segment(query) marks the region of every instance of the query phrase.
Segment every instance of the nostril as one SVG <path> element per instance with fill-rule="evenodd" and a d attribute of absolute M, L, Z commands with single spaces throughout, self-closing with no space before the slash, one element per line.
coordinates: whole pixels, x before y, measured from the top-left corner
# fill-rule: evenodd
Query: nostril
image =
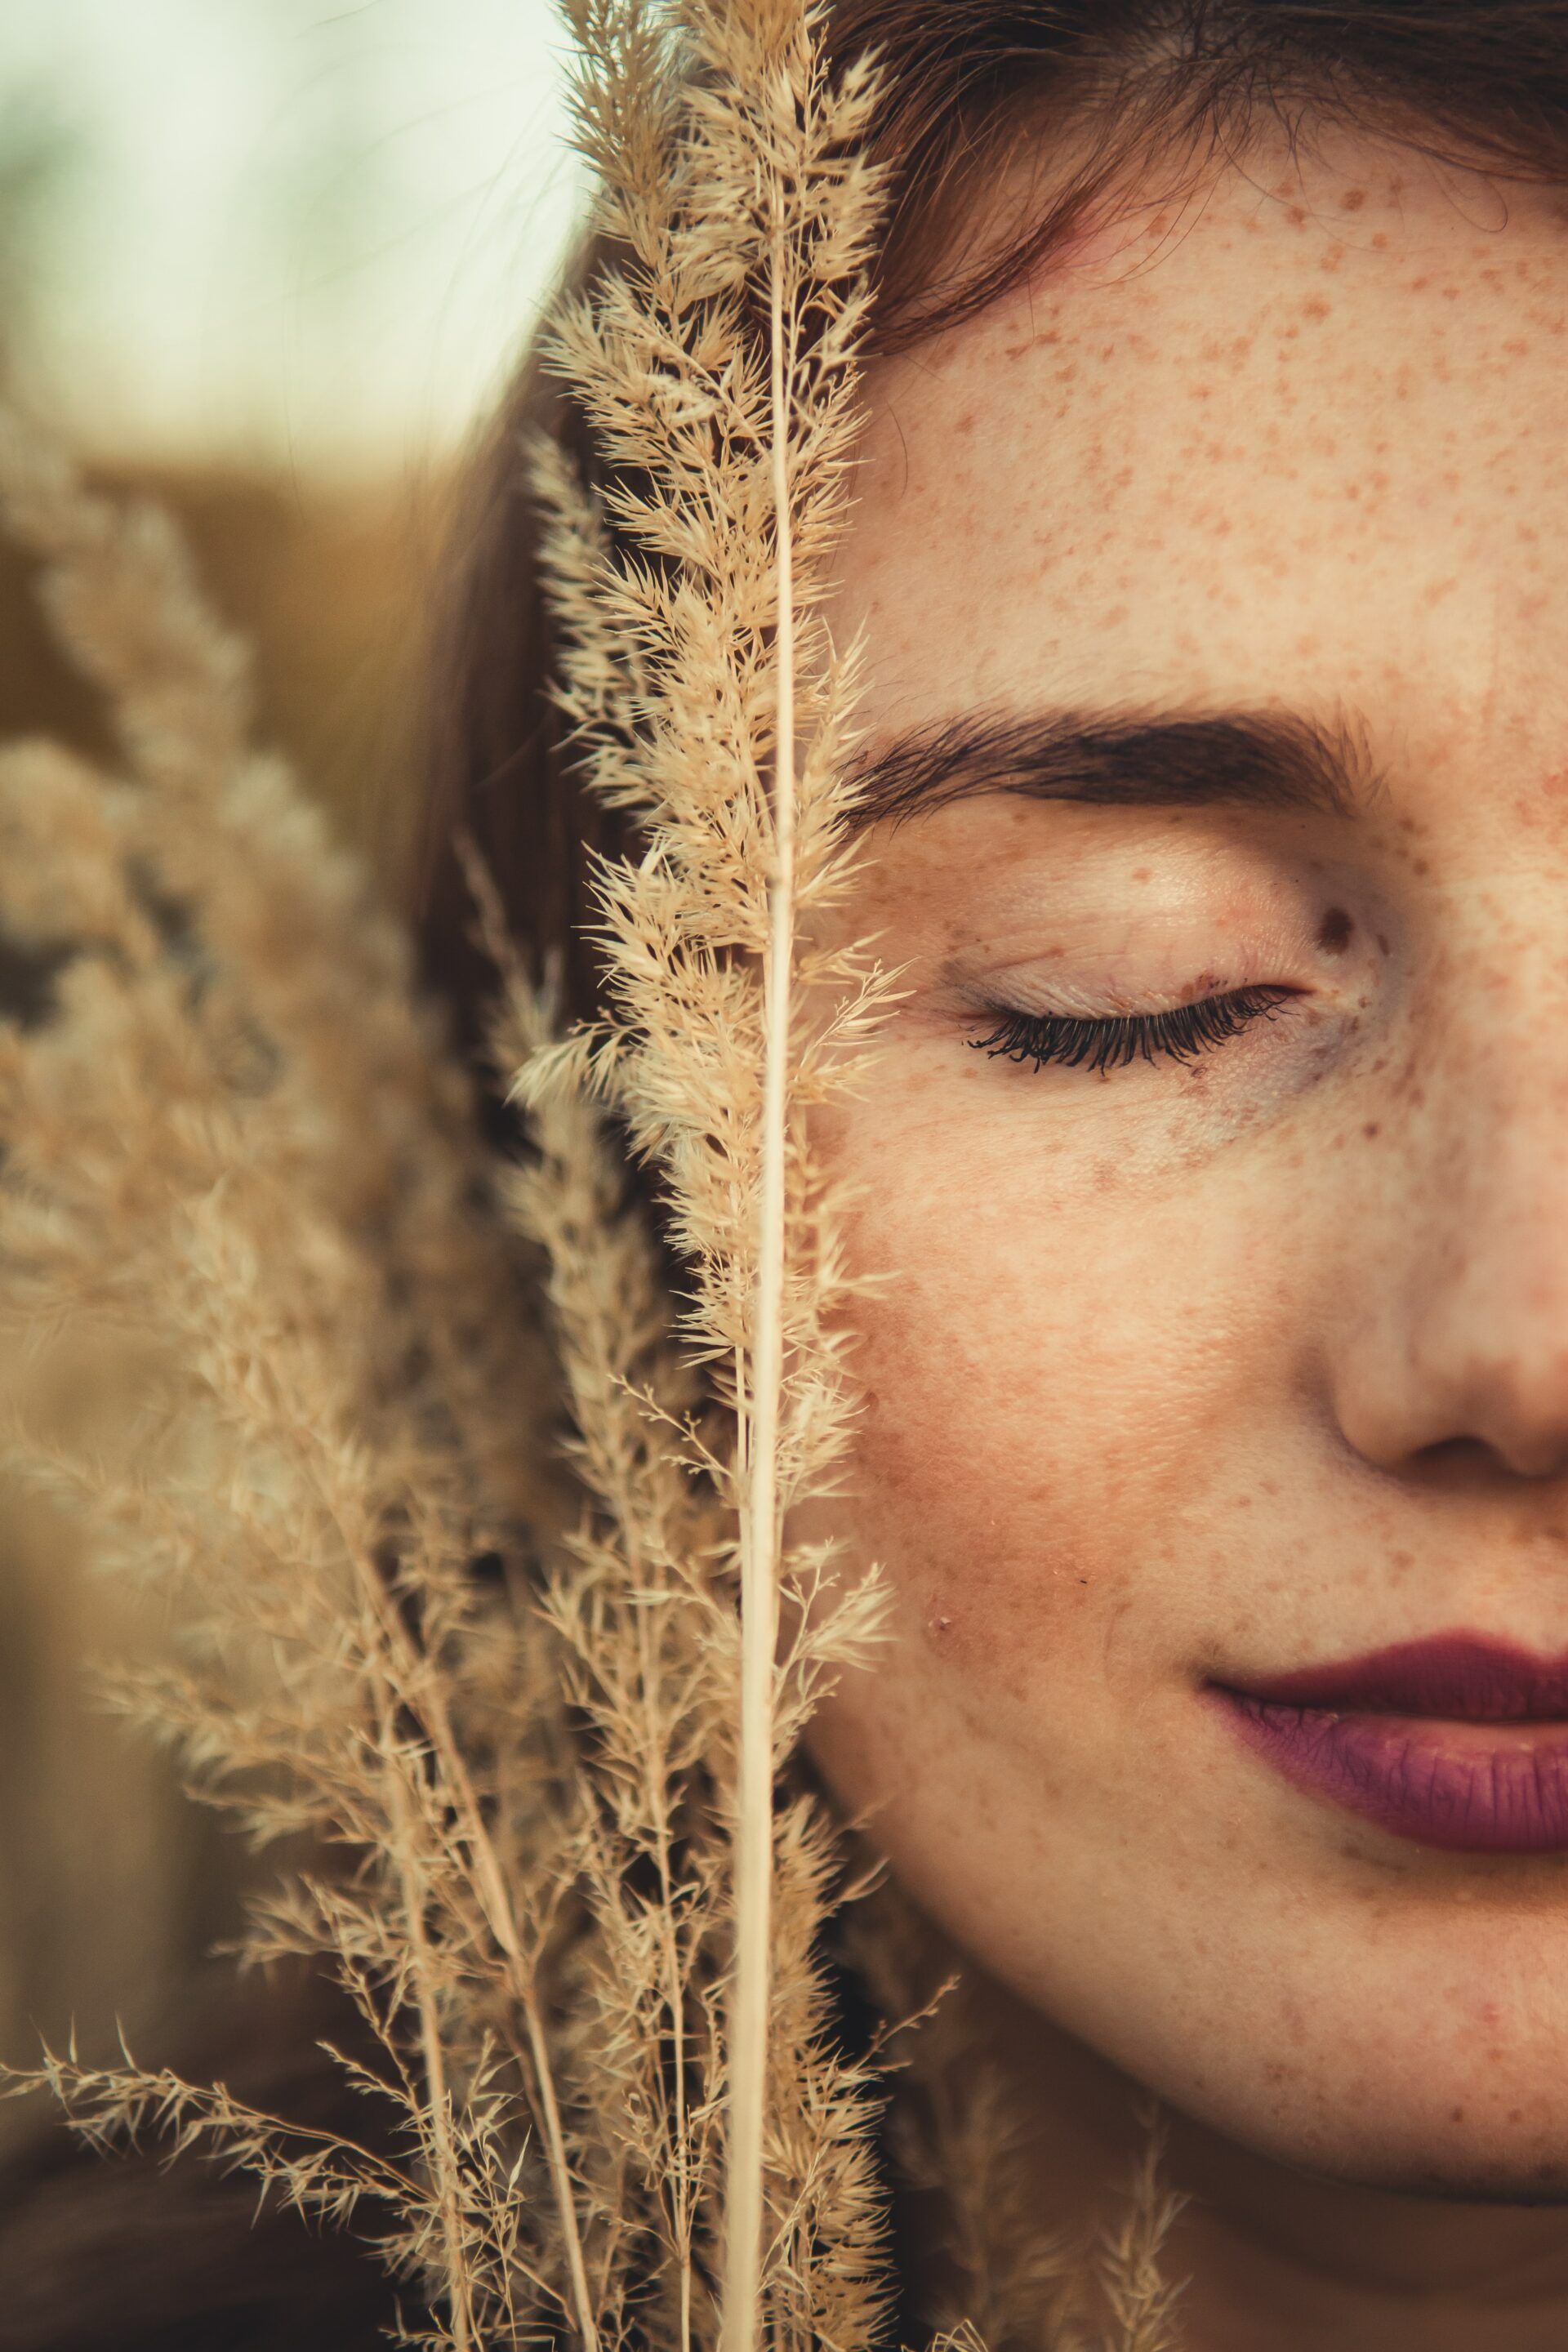
<path fill-rule="evenodd" d="M 1485 1438 L 1467 1435 L 1454 1436 L 1425 1445 L 1410 1456 L 1409 1467 L 1436 1492 L 1451 1492 L 1496 1482 L 1500 1476 L 1515 1477 L 1521 1474 L 1500 1448 Z"/>
<path fill-rule="evenodd" d="M 1488 1442 L 1473 1436 L 1453 1436 L 1425 1445 L 1415 1457 L 1422 1466 L 1436 1476 L 1472 1477 L 1477 1471 L 1495 1463 L 1495 1450 Z"/>
<path fill-rule="evenodd" d="M 1568 1423 L 1549 1422 L 1495 1428 L 1491 1433 L 1458 1435 L 1426 1445 L 1411 1457 L 1411 1463 L 1433 1486 L 1444 1490 L 1469 1486 L 1501 1475 L 1536 1480 L 1568 1475 Z"/>

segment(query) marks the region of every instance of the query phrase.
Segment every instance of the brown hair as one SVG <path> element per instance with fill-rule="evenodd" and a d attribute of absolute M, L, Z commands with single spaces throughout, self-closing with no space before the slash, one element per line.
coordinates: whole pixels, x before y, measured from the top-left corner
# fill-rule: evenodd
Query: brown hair
<path fill-rule="evenodd" d="M 1325 120 L 1390 137 L 1416 151 L 1517 179 L 1568 182 L 1568 0 L 832 0 L 829 36 L 839 57 L 880 54 L 884 89 L 871 144 L 889 174 L 889 216 L 877 290 L 874 346 L 887 351 L 939 331 L 984 307 L 1131 185 L 1179 194 L 1222 156 L 1237 156 L 1265 123 L 1281 127 L 1294 145 Z M 520 940 L 561 956 L 571 1010 L 591 1013 L 596 997 L 590 874 L 593 854 L 624 847 L 623 821 L 607 814 L 580 785 L 546 691 L 553 653 L 520 452 L 526 433 L 542 427 L 563 439 L 592 475 L 595 466 L 584 419 L 532 352 L 500 410 L 469 477 L 439 629 L 419 921 L 426 977 L 453 1006 L 461 1040 L 472 1044 L 489 981 L 468 936 L 468 898 L 453 845 L 464 830 L 479 844 Z M 1006 164 L 1039 150 L 1044 125 L 1073 132 L 1073 161 L 1017 218 L 979 239 L 967 233 Z M 577 283 L 589 282 L 602 257 L 590 247 L 573 266 Z"/>

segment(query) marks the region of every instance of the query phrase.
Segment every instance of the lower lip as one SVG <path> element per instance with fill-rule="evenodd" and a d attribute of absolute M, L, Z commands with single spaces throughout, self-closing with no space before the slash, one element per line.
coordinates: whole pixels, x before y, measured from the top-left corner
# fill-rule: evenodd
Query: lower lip
<path fill-rule="evenodd" d="M 1470 1853 L 1568 1853 L 1568 1722 L 1499 1724 L 1336 1710 L 1260 1699 L 1213 1685 L 1209 1695 L 1220 1703 L 1241 1738 L 1298 1790 L 1367 1818 L 1387 1831 L 1429 1846 Z"/>

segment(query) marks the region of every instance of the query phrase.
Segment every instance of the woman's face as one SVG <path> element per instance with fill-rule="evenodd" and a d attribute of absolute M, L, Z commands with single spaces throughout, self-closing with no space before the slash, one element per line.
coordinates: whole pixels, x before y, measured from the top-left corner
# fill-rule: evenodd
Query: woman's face
<path fill-rule="evenodd" d="M 868 642 L 862 719 L 873 785 L 910 813 L 874 824 L 853 920 L 906 975 L 875 1071 L 822 1135 L 835 1171 L 860 1187 L 854 1257 L 890 1278 L 863 1312 L 856 1488 L 837 1523 L 887 1568 L 897 1601 L 893 1645 L 819 1717 L 815 1752 L 925 1904 L 999 1979 L 1189 2113 L 1289 2161 L 1363 2180 L 1479 2194 L 1568 2195 L 1568 1683 L 1549 1669 L 1568 1655 L 1568 205 L 1348 143 L 1313 164 L 1231 170 L 1180 215 L 1148 214 L 947 336 L 874 370 L 868 460 L 841 568 L 835 626 Z M 1541 1676 L 1458 1653 L 1351 1664 L 1430 1637 L 1490 1639 L 1534 1654 Z M 1284 1678 L 1333 1668 L 1303 1714 Z M 1455 1717 L 1556 1714 L 1556 1730 Z M 1280 1696 L 1250 1711 L 1214 1685 Z"/>

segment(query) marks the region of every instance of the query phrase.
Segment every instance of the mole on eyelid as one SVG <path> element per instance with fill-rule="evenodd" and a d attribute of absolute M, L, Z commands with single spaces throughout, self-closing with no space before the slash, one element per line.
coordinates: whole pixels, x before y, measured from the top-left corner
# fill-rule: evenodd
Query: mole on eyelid
<path fill-rule="evenodd" d="M 1326 953 L 1337 956 L 1344 953 L 1353 933 L 1354 926 L 1352 919 L 1342 908 L 1333 907 L 1325 912 L 1317 934 L 1317 946 Z"/>

